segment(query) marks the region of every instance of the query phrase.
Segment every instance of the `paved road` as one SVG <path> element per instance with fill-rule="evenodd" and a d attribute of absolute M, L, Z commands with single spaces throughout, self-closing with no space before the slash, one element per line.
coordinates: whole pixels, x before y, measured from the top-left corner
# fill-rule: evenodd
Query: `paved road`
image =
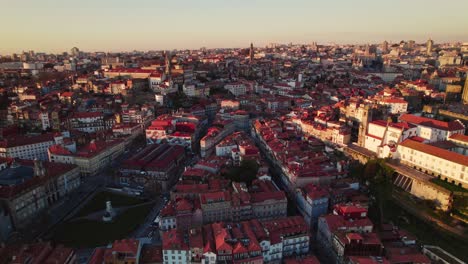
<path fill-rule="evenodd" d="M 148 237 L 148 234 L 154 229 L 151 225 L 163 207 L 164 207 L 165 203 L 163 199 L 159 197 L 158 196 L 155 200 L 155 205 L 150 212 L 143 223 L 130 235 L 130 237 L 135 238 L 141 238 Z"/>

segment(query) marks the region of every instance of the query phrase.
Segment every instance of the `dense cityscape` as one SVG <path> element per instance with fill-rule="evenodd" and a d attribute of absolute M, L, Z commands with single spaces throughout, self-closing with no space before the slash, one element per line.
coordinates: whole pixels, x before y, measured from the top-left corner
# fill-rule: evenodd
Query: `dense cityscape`
<path fill-rule="evenodd" d="M 0 255 L 0 263 L 85 263 L 248 264 L 275 263 L 298 264 L 334 263 L 358 264 L 383 263 L 466 263 L 468 238 L 468 43 L 442 43 L 430 39 L 421 43 L 411 40 L 396 42 L 349 44 L 300 43 L 257 45 L 247 42 L 244 48 L 212 48 L 119 52 L 88 52 L 76 46 L 60 54 L 31 51 L 0 55 Z"/>

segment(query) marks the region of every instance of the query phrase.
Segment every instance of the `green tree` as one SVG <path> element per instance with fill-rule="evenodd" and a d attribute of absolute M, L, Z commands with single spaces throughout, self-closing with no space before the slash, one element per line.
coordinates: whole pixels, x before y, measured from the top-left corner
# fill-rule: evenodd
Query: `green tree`
<path fill-rule="evenodd" d="M 237 182 L 244 182 L 249 186 L 251 185 L 253 180 L 256 179 L 257 171 L 258 173 L 259 166 L 255 160 L 243 160 L 240 164 L 240 166 L 234 166 L 229 169 L 224 175 L 224 177 L 232 181 Z"/>

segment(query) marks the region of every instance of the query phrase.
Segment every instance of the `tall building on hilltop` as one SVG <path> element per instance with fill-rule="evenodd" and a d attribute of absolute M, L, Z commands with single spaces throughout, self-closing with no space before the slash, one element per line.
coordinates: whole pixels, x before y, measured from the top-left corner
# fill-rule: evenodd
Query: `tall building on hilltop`
<path fill-rule="evenodd" d="M 365 136 L 367 132 L 367 128 L 370 121 L 372 121 L 372 111 L 369 106 L 370 105 L 365 105 L 363 108 L 362 120 L 361 121 L 359 125 L 358 138 L 358 145 L 362 147 L 364 147 L 365 143 Z"/>
<path fill-rule="evenodd" d="M 468 104 L 468 73 L 466 74 L 467 76 L 465 82 L 465 83 L 462 96 L 462 101 L 464 104 Z"/>
<path fill-rule="evenodd" d="M 370 55 L 370 45 L 368 44 L 366 44 L 365 49 L 365 54 L 366 56 Z"/>
<path fill-rule="evenodd" d="M 317 42 L 314 42 L 312 43 L 310 48 L 312 49 L 310 50 L 317 51 L 318 51 L 318 47 Z"/>
<path fill-rule="evenodd" d="M 172 66 L 171 57 L 172 57 L 170 51 L 166 51 L 168 52 L 165 52 L 165 73 L 168 78 L 172 77 L 171 76 L 171 70 Z"/>
<path fill-rule="evenodd" d="M 78 57 L 80 52 L 78 48 L 77 47 L 73 47 L 71 50 L 71 52 L 70 52 L 73 57 Z"/>
<path fill-rule="evenodd" d="M 254 56 L 254 50 L 253 43 L 251 43 L 250 46 L 249 54 L 250 62 L 251 63 L 253 62 Z"/>
<path fill-rule="evenodd" d="M 432 39 L 429 39 L 426 44 L 426 51 L 427 55 L 430 55 L 432 52 L 433 47 L 434 43 Z"/>
<path fill-rule="evenodd" d="M 385 54 L 389 52 L 389 45 L 388 47 L 389 43 L 386 41 L 385 40 L 382 44 L 382 53 L 383 53 Z"/>

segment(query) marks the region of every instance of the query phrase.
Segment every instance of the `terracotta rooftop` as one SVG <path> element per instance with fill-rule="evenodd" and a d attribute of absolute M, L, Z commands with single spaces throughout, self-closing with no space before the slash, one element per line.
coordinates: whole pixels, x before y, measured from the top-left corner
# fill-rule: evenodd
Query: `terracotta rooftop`
<path fill-rule="evenodd" d="M 458 153 L 450 151 L 430 145 L 426 144 L 416 141 L 409 139 L 407 139 L 400 143 L 400 146 L 408 147 L 409 148 L 437 157 L 456 163 L 460 164 L 464 166 L 468 166 L 468 157 Z"/>
<path fill-rule="evenodd" d="M 158 245 L 155 245 L 145 244 L 141 250 L 140 263 L 144 264 L 157 263 L 163 263 L 163 259 L 162 246 Z"/>
<path fill-rule="evenodd" d="M 28 136 L 19 135 L 11 136 L 5 139 L 1 140 L 0 141 L 0 148 L 9 148 L 28 145 L 51 141 L 52 142 L 54 141 L 54 137 L 53 133 L 46 133 L 48 134 L 44 134 Z"/>
<path fill-rule="evenodd" d="M 404 114 L 399 117 L 399 120 L 407 122 L 412 124 L 425 126 L 448 131 L 464 130 L 465 128 L 463 124 L 459 121 L 458 120 L 447 122 L 437 120 L 429 118 L 417 116 L 409 114 Z"/>
<path fill-rule="evenodd" d="M 314 256 L 303 256 L 299 257 L 285 258 L 283 261 L 284 264 L 320 264 L 320 261 Z"/>
<path fill-rule="evenodd" d="M 453 140 L 460 141 L 467 143 L 468 143 L 468 137 L 467 135 L 459 134 L 455 134 L 449 137 L 449 138 Z"/>

